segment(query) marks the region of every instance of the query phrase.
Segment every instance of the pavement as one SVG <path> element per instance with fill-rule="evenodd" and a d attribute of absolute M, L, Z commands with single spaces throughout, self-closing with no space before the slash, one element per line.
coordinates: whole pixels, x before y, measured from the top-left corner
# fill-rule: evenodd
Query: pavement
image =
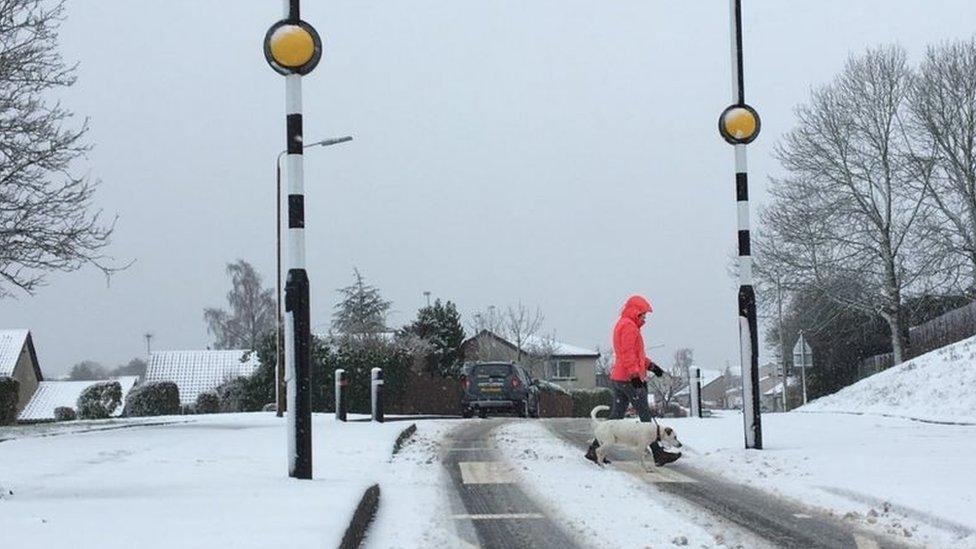
<path fill-rule="evenodd" d="M 670 499 L 676 506 L 693 507 L 697 515 L 706 515 L 718 534 L 730 540 L 761 540 L 765 546 L 789 548 L 843 548 L 866 549 L 899 548 L 907 546 L 869 532 L 862 531 L 836 517 L 751 487 L 740 485 L 681 461 L 647 472 L 641 467 L 638 454 L 624 448 L 615 448 L 610 454 L 613 465 L 645 481 L 650 497 Z M 452 488 L 452 517 L 460 546 L 494 548 L 537 547 L 579 548 L 579 543 L 563 532 L 551 518 L 545 506 L 531 499 L 501 463 L 502 458 L 492 446 L 490 435 L 492 430 L 513 419 L 472 420 L 460 423 L 442 444 L 442 462 L 450 479 Z M 581 458 L 592 437 L 589 419 L 549 419 L 541 421 L 552 434 L 580 449 Z"/>

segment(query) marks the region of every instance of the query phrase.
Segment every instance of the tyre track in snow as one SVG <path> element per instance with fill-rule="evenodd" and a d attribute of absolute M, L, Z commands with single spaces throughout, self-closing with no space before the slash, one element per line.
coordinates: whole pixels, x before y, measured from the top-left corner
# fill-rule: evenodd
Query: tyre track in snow
<path fill-rule="evenodd" d="M 803 549 L 810 548 L 852 548 L 859 549 L 904 548 L 909 546 L 861 530 L 816 510 L 807 508 L 751 487 L 733 483 L 723 478 L 677 462 L 666 466 L 667 474 L 646 474 L 638 467 L 632 466 L 640 457 L 626 448 L 614 448 L 609 457 L 623 462 L 619 468 L 639 477 L 667 495 L 679 498 L 716 517 L 735 524 L 778 547 Z M 577 448 L 583 453 L 593 438 L 589 419 L 567 419 L 563 420 L 545 420 L 544 424 L 550 432 Z"/>
<path fill-rule="evenodd" d="M 490 435 L 492 430 L 505 423 L 498 420 L 473 420 L 463 422 L 442 441 L 442 463 L 450 480 L 452 491 L 452 519 L 459 546 L 493 548 L 545 548 L 572 549 L 579 546 L 547 515 L 546 511 L 534 501 L 519 487 L 503 459 L 492 446 Z"/>

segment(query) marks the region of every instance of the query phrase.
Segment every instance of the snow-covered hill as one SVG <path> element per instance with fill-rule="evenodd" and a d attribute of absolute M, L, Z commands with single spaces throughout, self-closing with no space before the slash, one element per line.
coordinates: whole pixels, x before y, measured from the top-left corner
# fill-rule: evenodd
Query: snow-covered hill
<path fill-rule="evenodd" d="M 976 336 L 917 357 L 900 365 L 876 374 L 835 393 L 813 401 L 797 410 L 803 412 L 846 412 L 879 414 L 934 421 L 976 423 Z"/>

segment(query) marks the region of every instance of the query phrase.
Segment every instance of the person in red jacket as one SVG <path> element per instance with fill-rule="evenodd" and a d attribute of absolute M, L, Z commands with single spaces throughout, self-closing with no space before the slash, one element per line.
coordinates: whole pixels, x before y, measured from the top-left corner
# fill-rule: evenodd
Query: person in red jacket
<path fill-rule="evenodd" d="M 646 355 L 643 337 L 640 331 L 646 321 L 646 316 L 654 310 L 647 299 L 639 295 L 633 295 L 626 302 L 613 332 L 614 362 L 609 378 L 614 398 L 609 420 L 623 418 L 629 404 L 634 406 L 642 422 L 651 422 L 653 416 L 647 401 L 647 373 L 651 372 L 658 377 L 664 376 L 663 370 Z M 656 441 L 650 446 L 656 464 L 661 465 L 674 461 L 680 457 L 680 453 L 665 452 Z M 585 456 L 589 460 L 597 462 L 595 451 L 599 443 L 594 439 Z"/>

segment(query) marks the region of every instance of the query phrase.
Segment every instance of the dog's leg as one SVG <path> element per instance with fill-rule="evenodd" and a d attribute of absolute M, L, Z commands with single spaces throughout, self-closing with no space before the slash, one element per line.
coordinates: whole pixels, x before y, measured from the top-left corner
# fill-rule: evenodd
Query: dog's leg
<path fill-rule="evenodd" d="M 605 466 L 605 459 L 607 451 L 607 445 L 600 442 L 600 446 L 597 447 L 595 451 L 597 458 L 597 464 L 601 466 Z"/>

